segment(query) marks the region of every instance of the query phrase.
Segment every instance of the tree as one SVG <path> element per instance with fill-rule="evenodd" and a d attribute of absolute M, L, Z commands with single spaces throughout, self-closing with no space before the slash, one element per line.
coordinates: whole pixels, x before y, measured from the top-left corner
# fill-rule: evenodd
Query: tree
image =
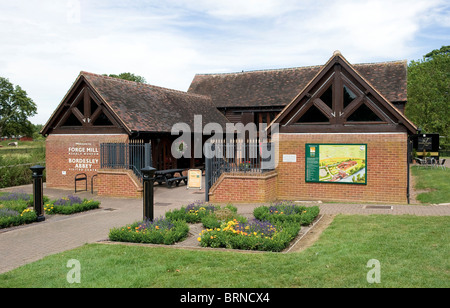
<path fill-rule="evenodd" d="M 33 132 L 33 125 L 28 119 L 36 114 L 37 110 L 37 106 L 24 90 L 19 86 L 14 86 L 7 78 L 0 77 L 0 137 L 8 137 L 20 135 L 27 135 L 31 136 Z"/>
<path fill-rule="evenodd" d="M 131 81 L 142 83 L 146 84 L 147 83 L 145 78 L 141 76 L 136 75 L 132 73 L 122 73 L 118 75 L 114 74 L 110 74 L 110 75 L 105 74 L 105 76 L 121 79 Z"/>
<path fill-rule="evenodd" d="M 436 49 L 429 53 L 424 56 L 427 60 L 433 59 L 433 57 L 440 55 L 450 55 L 450 46 L 442 46 L 441 49 Z"/>
<path fill-rule="evenodd" d="M 409 118 L 417 125 L 421 128 L 424 133 L 438 133 L 442 136 L 450 137 L 450 46 L 443 46 L 442 48 L 431 52 L 424 56 L 423 60 L 413 61 L 408 65 L 408 104 L 406 105 L 405 114 Z"/>

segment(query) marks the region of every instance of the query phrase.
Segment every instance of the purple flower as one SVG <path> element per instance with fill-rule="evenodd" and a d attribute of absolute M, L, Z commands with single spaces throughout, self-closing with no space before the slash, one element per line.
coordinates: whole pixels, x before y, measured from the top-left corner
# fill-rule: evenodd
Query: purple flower
<path fill-rule="evenodd" d="M 164 218 L 158 218 L 150 222 L 149 220 L 145 221 L 138 225 L 139 226 L 135 229 L 140 232 L 147 230 L 170 230 L 175 227 L 174 226 L 168 219 Z"/>
<path fill-rule="evenodd" d="M 235 226 L 235 230 L 248 233 L 253 233 L 251 234 L 257 233 L 259 236 L 266 237 L 264 236 L 271 237 L 277 232 L 280 231 L 271 223 L 267 221 L 262 221 L 255 219 L 253 219 L 246 223 L 239 223 L 239 224 Z"/>
<path fill-rule="evenodd" d="M 76 204 L 80 204 L 84 201 L 77 196 L 69 195 L 66 199 L 66 197 L 59 199 L 53 203 L 55 204 L 53 205 L 64 206 L 70 206 Z"/>
<path fill-rule="evenodd" d="M 286 215 L 293 215 L 297 213 L 299 207 L 294 203 L 284 201 L 286 202 L 280 202 L 276 203 L 269 207 L 269 213 L 272 214 L 280 214 L 282 213 Z"/>
<path fill-rule="evenodd" d="M 216 208 L 212 205 L 208 205 L 205 203 L 201 201 L 197 201 L 190 204 L 186 207 L 185 212 L 188 213 L 192 211 L 194 212 L 200 210 L 198 209 L 203 208 L 208 212 L 214 212 Z"/>
<path fill-rule="evenodd" d="M 0 218 L 11 217 L 16 217 L 20 215 L 19 212 L 6 208 L 0 208 Z"/>
<path fill-rule="evenodd" d="M 28 201 L 31 199 L 31 195 L 27 194 L 23 192 L 11 192 L 13 193 L 9 193 L 2 196 L 0 196 L 0 201 L 14 201 L 23 200 Z"/>

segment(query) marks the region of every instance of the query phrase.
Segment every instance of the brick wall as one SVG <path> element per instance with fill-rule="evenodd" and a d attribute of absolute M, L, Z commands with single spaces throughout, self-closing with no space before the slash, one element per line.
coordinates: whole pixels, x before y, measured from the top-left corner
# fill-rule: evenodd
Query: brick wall
<path fill-rule="evenodd" d="M 401 133 L 387 134 L 280 134 L 273 139 L 279 139 L 279 162 L 276 171 L 266 175 L 255 176 L 236 174 L 224 174 L 210 190 L 210 201 L 221 203 L 233 202 L 238 203 L 247 203 L 270 202 L 276 200 L 294 200 L 298 201 L 313 200 L 351 202 L 407 203 L 407 135 Z M 305 147 L 307 143 L 330 144 L 367 144 L 367 185 L 338 184 L 334 183 L 306 183 L 305 178 Z M 282 158 L 284 154 L 296 155 L 297 163 L 285 163 Z"/>
<path fill-rule="evenodd" d="M 279 154 L 277 195 L 279 200 L 308 200 L 370 202 L 407 203 L 407 135 L 402 133 L 378 134 L 279 134 Z M 327 183 L 306 183 L 305 178 L 305 147 L 306 143 L 333 144 L 367 144 L 367 185 L 359 185 Z M 283 154 L 297 155 L 297 163 L 286 163 L 282 161 Z"/>
<path fill-rule="evenodd" d="M 142 198 L 143 194 L 143 190 L 142 186 L 137 178 L 131 170 L 110 170 L 102 169 L 98 171 L 98 177 L 97 181 L 98 185 L 98 196 L 120 197 L 127 198 Z"/>
<path fill-rule="evenodd" d="M 46 141 L 46 161 L 47 187 L 74 189 L 74 179 L 77 174 L 84 173 L 88 176 L 88 186 L 90 190 L 91 177 L 96 174 L 100 168 L 100 143 L 115 142 L 126 142 L 128 139 L 128 135 L 49 135 Z M 96 188 L 97 180 L 94 180 L 94 190 Z"/>
<path fill-rule="evenodd" d="M 210 192 L 210 202 L 217 203 L 226 203 L 230 202 L 235 203 L 246 203 L 269 202 L 277 200 L 276 192 L 277 194 L 277 175 L 276 171 L 265 174 L 250 175 L 236 174 L 223 174 L 211 189 Z"/>

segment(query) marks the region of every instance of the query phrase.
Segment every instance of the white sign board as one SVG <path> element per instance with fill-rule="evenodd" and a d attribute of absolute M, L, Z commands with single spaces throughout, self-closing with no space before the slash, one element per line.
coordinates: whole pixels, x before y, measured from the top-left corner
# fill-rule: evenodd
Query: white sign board
<path fill-rule="evenodd" d="M 189 170 L 188 175 L 188 185 L 187 189 L 202 189 L 202 171 L 200 170 Z"/>
<path fill-rule="evenodd" d="M 288 163 L 296 163 L 297 161 L 297 155 L 283 155 L 283 162 Z"/>

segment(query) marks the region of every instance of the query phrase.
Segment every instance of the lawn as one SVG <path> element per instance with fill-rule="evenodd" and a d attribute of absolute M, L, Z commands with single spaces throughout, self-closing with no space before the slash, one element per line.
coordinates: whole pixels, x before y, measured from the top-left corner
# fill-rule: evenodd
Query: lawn
<path fill-rule="evenodd" d="M 416 197 L 419 202 L 433 204 L 450 203 L 450 169 L 434 168 L 427 168 L 414 166 L 412 169 L 412 173 L 416 181 L 415 190 L 427 190 L 429 192 L 421 193 Z"/>
<path fill-rule="evenodd" d="M 450 287 L 450 264 L 449 217 L 427 217 L 382 215 L 362 216 L 349 216 L 339 215 L 313 246 L 300 253 L 248 253 L 217 251 L 195 251 L 167 248 L 156 248 L 133 246 L 92 244 L 46 258 L 0 276 L 0 287 L 81 287 L 85 288 L 98 287 L 153 287 L 208 288 L 212 287 L 251 288 L 337 287 L 407 287 L 446 288 Z M 69 285 L 65 278 L 69 270 L 66 266 L 70 259 L 80 260 L 81 268 L 81 284 Z M 370 259 L 378 259 L 381 265 L 381 284 L 369 284 L 366 278 L 370 268 L 365 267 Z"/>

